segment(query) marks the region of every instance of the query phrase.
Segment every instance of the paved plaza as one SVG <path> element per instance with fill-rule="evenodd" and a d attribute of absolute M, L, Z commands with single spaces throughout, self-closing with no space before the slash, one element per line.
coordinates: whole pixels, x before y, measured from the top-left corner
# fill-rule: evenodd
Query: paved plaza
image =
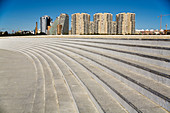
<path fill-rule="evenodd" d="M 41 38 L 35 37 L 37 38 L 0 38 L 0 113 L 128 113 L 166 113 L 170 112 L 170 39 L 138 39 L 110 38 Z"/>

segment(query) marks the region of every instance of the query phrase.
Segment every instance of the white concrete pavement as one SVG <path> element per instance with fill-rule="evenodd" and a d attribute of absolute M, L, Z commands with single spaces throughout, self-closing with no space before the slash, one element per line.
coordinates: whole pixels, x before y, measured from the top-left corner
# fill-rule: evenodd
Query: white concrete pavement
<path fill-rule="evenodd" d="M 26 113 L 30 112 L 37 113 L 73 113 L 77 112 L 84 113 L 93 113 L 97 112 L 104 113 L 122 113 L 126 112 L 135 113 L 168 113 L 170 110 L 170 81 L 169 83 L 170 75 L 170 41 L 168 38 L 162 39 L 154 38 L 156 39 L 144 39 L 104 38 L 95 39 L 87 38 L 85 39 L 80 37 L 76 38 L 63 38 L 1 38 L 0 43 L 0 112 L 9 113 Z"/>

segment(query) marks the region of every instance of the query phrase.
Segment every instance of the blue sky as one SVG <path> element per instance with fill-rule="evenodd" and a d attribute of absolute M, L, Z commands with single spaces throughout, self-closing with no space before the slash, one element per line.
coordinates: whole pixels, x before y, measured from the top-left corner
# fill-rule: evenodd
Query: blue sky
<path fill-rule="evenodd" d="M 131 12 L 136 13 L 136 29 L 159 29 L 160 27 L 160 18 L 156 17 L 162 14 L 170 14 L 170 0 L 0 0 L 0 28 L 1 32 L 6 30 L 10 32 L 13 30 L 17 31 L 20 30 L 33 30 L 35 27 L 36 20 L 37 21 L 39 26 L 39 23 L 40 17 L 45 15 L 49 15 L 53 20 L 54 21 L 56 17 L 60 15 L 60 13 L 67 13 L 69 16 L 70 20 L 69 20 L 71 25 L 71 14 L 79 12 L 81 13 L 85 12 L 91 15 L 91 20 L 93 20 L 93 14 L 98 13 L 102 13 L 106 12 L 114 14 L 113 15 L 113 20 L 115 20 L 116 13 L 117 14 L 123 12 Z M 165 25 L 168 24 L 168 29 L 170 29 L 170 16 L 164 16 L 163 19 L 162 28 L 165 29 Z"/>

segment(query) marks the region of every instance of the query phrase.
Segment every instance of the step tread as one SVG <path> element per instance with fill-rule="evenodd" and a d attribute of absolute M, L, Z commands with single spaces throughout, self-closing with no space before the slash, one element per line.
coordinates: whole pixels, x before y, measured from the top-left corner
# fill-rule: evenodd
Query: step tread
<path fill-rule="evenodd" d="M 41 113 L 39 112 L 43 113 L 44 112 L 45 102 L 44 98 L 45 94 L 44 91 L 45 93 L 44 88 L 44 75 L 41 62 L 39 61 L 37 57 L 36 57 L 32 54 L 30 54 L 29 52 L 25 54 L 29 55 L 33 59 L 36 65 L 37 71 L 37 84 L 36 93 L 33 105 L 33 109 L 32 112 L 35 113 Z"/>
<path fill-rule="evenodd" d="M 86 112 L 93 113 L 97 112 L 97 109 L 96 108 L 91 101 L 91 100 L 88 95 L 87 93 L 81 85 L 76 79 L 74 76 L 63 62 L 64 61 L 62 61 L 58 58 L 56 57 L 54 60 L 58 65 L 67 81 L 67 82 L 70 87 L 71 91 L 73 95 L 78 108 L 79 112 Z"/>
<path fill-rule="evenodd" d="M 64 53 L 69 56 L 70 56 L 74 59 L 75 59 L 79 62 L 84 65 L 90 70 L 92 71 L 101 78 L 115 89 L 127 99 L 140 109 L 142 110 L 140 111 L 145 111 L 154 110 L 152 109 L 157 108 L 157 113 L 164 112 L 166 112 L 163 108 L 158 105 L 155 104 L 139 93 L 135 90 L 131 88 L 115 78 L 111 75 L 108 74 L 99 68 L 98 68 L 93 65 L 92 65 L 87 61 L 76 55 L 75 55 L 72 53 L 62 52 Z M 77 71 L 82 73 L 82 71 L 75 66 L 74 65 L 75 63 L 68 62 L 70 63 L 68 64 L 73 64 L 72 68 L 73 67 L 76 67 Z M 89 82 L 89 79 L 87 79 L 87 75 L 86 77 L 82 78 Z M 88 83 L 86 84 L 90 84 L 94 87 L 97 88 L 94 84 L 90 83 Z M 100 93 L 99 93 L 97 94 L 102 94 Z M 130 95 L 127 94 L 132 94 Z M 107 103 L 107 100 L 106 101 Z"/>
<path fill-rule="evenodd" d="M 169 107 L 170 103 L 169 77 L 170 73 L 169 67 L 170 57 L 169 53 L 170 47 L 170 41 L 161 41 L 161 39 L 151 41 L 146 40 L 106 39 L 102 39 L 64 38 L 31 38 L 33 39 L 25 38 L 11 38 L 13 39 L 2 40 L 0 43 L 0 48 L 3 49 L 15 51 L 24 52 L 33 59 L 32 63 L 34 63 L 37 70 L 34 77 L 36 82 L 37 83 L 25 86 L 19 86 L 20 90 L 24 90 L 25 87 L 29 93 L 30 90 L 33 93 L 26 94 L 24 92 L 18 93 L 17 98 L 15 97 L 16 103 L 8 101 L 4 103 L 1 102 L 0 106 L 13 103 L 11 109 L 8 105 L 6 110 L 24 112 L 30 111 L 35 112 L 63 112 L 67 113 L 74 112 L 113 112 L 113 108 L 117 112 L 126 112 L 126 105 L 133 108 L 137 108 L 141 111 L 147 113 L 153 112 L 158 113 L 162 113 L 170 111 Z M 20 101 L 26 95 L 27 97 L 26 101 Z M 116 100 L 114 105 L 112 100 L 114 96 Z M 27 84 L 28 81 L 21 81 L 19 82 Z M 5 95 L 3 89 L 0 94 Z M 121 103 L 125 108 L 122 107 L 117 103 Z M 120 95 L 117 97 L 113 91 Z M 7 99 L 10 99 L 16 95 L 13 95 Z M 123 105 L 122 100 L 127 101 Z M 9 88 L 14 88 L 15 84 Z M 21 103 L 24 108 L 20 107 Z M 102 111 L 99 109 L 101 105 Z M 132 107 L 133 104 L 136 107 Z M 14 106 L 17 106 L 14 110 Z M 88 51 L 83 51 L 84 49 Z M 28 76 L 29 78 L 33 76 Z M 20 69 L 22 69 L 21 65 Z"/>
<path fill-rule="evenodd" d="M 41 52 L 40 54 L 44 57 L 49 64 L 51 69 L 53 73 L 54 85 L 56 86 L 54 86 L 57 93 L 58 102 L 59 106 L 59 111 L 63 113 L 71 113 L 76 112 L 76 108 L 75 108 L 73 99 L 71 98 L 73 98 L 72 95 L 69 94 L 69 91 L 67 87 L 66 82 L 62 76 L 59 70 L 54 63 L 55 63 L 49 56 Z"/>
<path fill-rule="evenodd" d="M 56 113 L 58 110 L 59 109 L 55 106 L 58 106 L 56 99 L 56 95 L 55 93 L 54 86 L 53 84 L 50 76 L 52 76 L 51 70 L 48 63 L 47 62 L 42 56 L 33 50 L 29 50 L 29 52 L 33 53 L 40 61 L 42 64 L 44 72 L 45 80 L 45 112 L 47 112 Z"/>
<path fill-rule="evenodd" d="M 159 54 L 156 55 L 148 53 L 142 52 L 141 51 L 139 52 L 140 51 L 129 50 L 113 48 L 109 45 L 109 47 L 105 45 L 101 45 L 100 43 L 100 46 L 93 44 L 91 45 L 90 43 L 86 43 L 72 42 L 62 42 L 62 41 L 59 43 L 69 44 L 76 45 L 74 44 L 79 45 L 86 46 L 100 48 L 108 50 L 116 51 L 130 54 L 142 56 L 156 59 L 160 60 L 164 60 L 168 62 L 170 62 L 170 56 L 158 55 Z M 56 43 L 55 41 L 54 43 Z"/>
<path fill-rule="evenodd" d="M 104 110 L 104 112 L 110 112 L 114 110 L 117 110 L 117 112 L 125 112 L 121 107 L 121 106 L 116 103 L 118 102 L 115 102 L 111 96 L 111 95 L 108 94 L 103 87 L 102 87 L 97 83 L 96 82 L 93 78 L 90 77 L 86 71 L 82 68 L 78 66 L 77 65 L 75 62 L 70 60 L 62 55 L 56 54 L 58 56 L 64 60 L 71 68 L 76 74 L 83 82 L 88 88 L 92 94 L 99 102 L 103 108 Z M 106 96 L 103 96 L 104 95 Z M 111 100 L 113 101 L 110 101 Z"/>
<path fill-rule="evenodd" d="M 154 65 L 149 64 L 149 65 L 145 63 L 133 60 L 126 57 L 127 58 L 125 58 L 121 56 L 114 55 L 106 51 L 105 52 L 101 50 L 103 49 L 98 49 L 94 48 L 90 49 L 87 49 L 87 47 L 81 47 L 84 49 L 88 51 L 91 51 L 95 53 L 102 54 L 106 56 L 110 56 L 114 58 L 118 59 L 122 60 L 121 59 L 127 62 L 135 64 L 143 67 L 148 67 L 146 68 L 151 69 L 157 71 L 161 73 L 169 74 L 170 76 L 170 70 L 166 68 L 159 67 Z"/>
<path fill-rule="evenodd" d="M 116 40 L 110 41 L 109 39 L 109 41 L 102 39 L 104 40 L 97 40 L 99 39 L 95 40 L 96 39 L 93 40 L 89 39 L 83 40 L 85 39 L 72 39 L 74 40 L 69 39 L 65 39 L 62 41 L 70 41 L 83 42 L 94 43 L 98 43 L 112 45 L 112 44 L 115 45 L 130 46 L 134 47 L 138 46 L 141 47 L 152 48 L 152 47 L 161 49 L 164 48 L 170 49 L 170 46 L 166 45 L 167 46 L 161 45 L 155 45 L 157 44 L 153 45 L 153 43 L 147 43 L 149 44 L 141 43 L 141 41 L 135 42 L 132 43 L 132 41 L 127 43 L 127 41 L 125 42 L 120 41 Z"/>
<path fill-rule="evenodd" d="M 134 80 L 135 80 L 140 83 L 144 84 L 145 86 L 149 86 L 148 87 L 153 89 L 161 94 L 163 93 L 166 97 L 169 97 L 170 96 L 170 92 L 169 87 L 166 86 L 151 79 L 149 79 L 145 77 L 130 71 L 123 67 L 117 66 L 118 65 L 113 62 L 109 62 L 101 59 L 95 56 L 88 52 L 85 52 L 81 50 L 74 49 L 67 47 L 63 47 L 69 49 L 72 51 L 75 51 L 80 54 L 83 55 L 85 55 L 91 58 L 96 61 L 104 63 L 111 68 L 113 68 L 113 69 L 118 71 L 118 72 L 122 73 L 127 76 Z M 159 87 L 156 86 L 160 85 L 159 86 Z"/>

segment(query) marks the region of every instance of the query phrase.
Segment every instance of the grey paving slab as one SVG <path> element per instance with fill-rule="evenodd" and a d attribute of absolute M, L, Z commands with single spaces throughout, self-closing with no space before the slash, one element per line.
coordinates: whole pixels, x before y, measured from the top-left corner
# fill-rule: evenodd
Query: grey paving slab
<path fill-rule="evenodd" d="M 34 99 L 35 90 L 36 82 L 36 76 L 35 68 L 33 62 L 24 55 L 20 53 L 12 51 L 5 50 L 1 50 L 0 48 L 0 71 L 1 69 L 0 78 L 0 107 L 2 112 L 10 113 L 14 113 L 31 112 Z"/>

